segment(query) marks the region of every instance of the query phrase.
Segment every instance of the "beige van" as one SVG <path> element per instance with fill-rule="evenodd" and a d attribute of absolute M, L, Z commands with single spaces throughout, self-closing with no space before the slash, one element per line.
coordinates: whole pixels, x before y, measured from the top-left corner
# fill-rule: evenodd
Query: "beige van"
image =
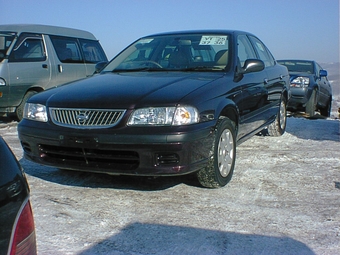
<path fill-rule="evenodd" d="M 99 42 L 94 35 L 89 32 L 75 29 L 61 27 L 42 25 L 0 25 L 0 116 L 14 115 L 21 121 L 24 104 L 29 97 L 48 88 L 57 86 L 72 81 L 84 78 L 93 74 L 95 70 L 95 65 L 99 62 L 107 62 L 107 58 Z"/>

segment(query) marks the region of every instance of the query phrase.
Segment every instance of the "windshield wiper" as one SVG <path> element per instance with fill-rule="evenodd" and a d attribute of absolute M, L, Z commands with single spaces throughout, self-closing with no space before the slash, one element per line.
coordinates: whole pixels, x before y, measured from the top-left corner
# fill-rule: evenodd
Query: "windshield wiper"
<path fill-rule="evenodd" d="M 148 71 L 162 71 L 165 69 L 159 68 L 154 68 L 146 67 L 142 67 L 142 68 L 126 69 L 115 69 L 111 72 L 119 73 L 120 72 L 133 72 Z"/>
<path fill-rule="evenodd" d="M 194 66 L 196 67 L 192 67 L 180 69 L 178 70 L 182 71 L 221 71 L 225 69 L 209 66 Z"/>

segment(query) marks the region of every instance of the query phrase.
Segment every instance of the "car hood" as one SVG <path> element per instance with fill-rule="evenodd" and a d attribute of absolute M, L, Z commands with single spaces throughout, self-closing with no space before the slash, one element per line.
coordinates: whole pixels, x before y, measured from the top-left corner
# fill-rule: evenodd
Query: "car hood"
<path fill-rule="evenodd" d="M 39 103 L 45 104 L 50 107 L 75 108 L 98 108 L 105 109 L 118 108 L 131 109 L 137 107 L 172 105 L 179 103 L 188 95 L 192 92 L 213 81 L 223 76 L 223 73 L 197 73 L 175 72 L 137 72 L 135 73 L 111 73 L 96 75 L 90 78 L 75 82 L 37 94 L 32 100 Z"/>

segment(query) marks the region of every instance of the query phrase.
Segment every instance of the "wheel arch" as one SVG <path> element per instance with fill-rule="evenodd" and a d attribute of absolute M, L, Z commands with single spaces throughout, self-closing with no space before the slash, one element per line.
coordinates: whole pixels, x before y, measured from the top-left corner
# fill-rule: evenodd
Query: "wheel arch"
<path fill-rule="evenodd" d="M 43 91 L 45 90 L 41 87 L 35 86 L 36 87 L 31 87 L 27 89 L 25 93 L 24 93 L 19 105 L 17 107 L 22 103 L 24 98 L 26 94 L 32 91 L 38 93 L 42 92 Z"/>
<path fill-rule="evenodd" d="M 223 118 L 228 118 L 235 123 L 235 129 L 237 135 L 239 119 L 239 114 L 238 107 L 234 104 L 229 104 L 222 108 L 219 114 L 218 119 Z"/>

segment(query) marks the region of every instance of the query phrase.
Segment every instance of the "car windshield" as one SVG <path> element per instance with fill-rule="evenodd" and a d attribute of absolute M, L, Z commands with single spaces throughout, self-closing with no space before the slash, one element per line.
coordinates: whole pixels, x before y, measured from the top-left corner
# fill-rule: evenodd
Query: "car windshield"
<path fill-rule="evenodd" d="M 103 72 L 155 71 L 179 71 L 220 71 L 225 70 L 228 65 L 229 59 L 228 54 L 229 36 L 220 34 L 213 35 L 197 34 L 177 34 L 175 35 L 164 35 L 142 38 L 131 45 L 122 52 L 116 57 L 104 68 Z"/>
<path fill-rule="evenodd" d="M 0 61 L 1 61 L 5 58 L 8 53 L 7 54 L 8 49 L 12 43 L 16 35 L 16 33 L 12 32 L 4 32 L 0 31 Z"/>
<path fill-rule="evenodd" d="M 314 73 L 314 69 L 313 64 L 311 61 L 294 61 L 288 60 L 290 61 L 278 61 L 279 64 L 284 65 L 287 67 L 289 72 L 299 72 L 310 73 Z"/>

